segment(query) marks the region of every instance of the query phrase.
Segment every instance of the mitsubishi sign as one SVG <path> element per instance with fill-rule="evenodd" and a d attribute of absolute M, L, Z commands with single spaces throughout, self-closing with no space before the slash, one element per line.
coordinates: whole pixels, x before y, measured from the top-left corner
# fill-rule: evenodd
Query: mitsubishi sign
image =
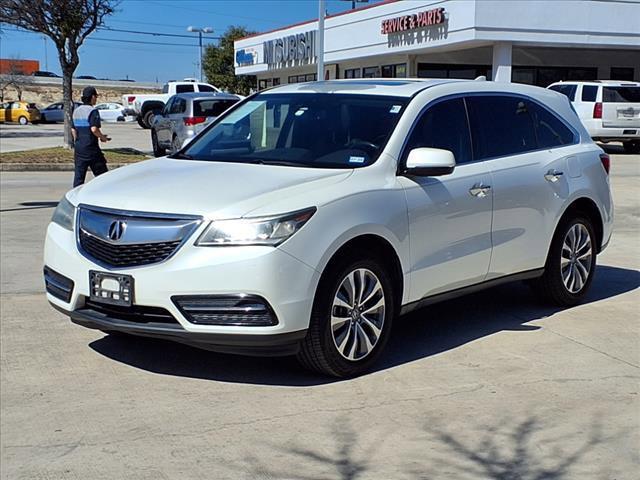
<path fill-rule="evenodd" d="M 264 63 L 269 65 L 290 64 L 294 65 L 299 64 L 314 63 L 316 56 L 316 30 L 311 30 L 306 32 L 287 36 L 272 40 L 265 41 L 263 44 L 264 52 Z"/>

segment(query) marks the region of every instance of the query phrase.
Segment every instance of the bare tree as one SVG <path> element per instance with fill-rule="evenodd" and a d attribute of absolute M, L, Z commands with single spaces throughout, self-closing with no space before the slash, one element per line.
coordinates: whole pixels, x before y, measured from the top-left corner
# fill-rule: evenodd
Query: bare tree
<path fill-rule="evenodd" d="M 10 86 L 16 91 L 18 101 L 22 101 L 22 95 L 25 88 L 33 84 L 31 77 L 25 75 L 21 65 L 20 66 L 19 58 L 12 58 L 8 61 L 9 65 L 9 68 L 7 73 L 0 75 L 0 101 L 4 101 L 5 92 Z"/>
<path fill-rule="evenodd" d="M 105 18 L 113 13 L 118 0 L 0 0 L 0 22 L 10 24 L 26 30 L 44 34 L 52 39 L 57 49 L 63 77 L 63 98 L 65 113 L 65 127 L 64 131 L 65 143 L 72 146 L 71 127 L 72 101 L 72 77 L 79 63 L 78 50 L 88 36 L 103 24 Z"/>

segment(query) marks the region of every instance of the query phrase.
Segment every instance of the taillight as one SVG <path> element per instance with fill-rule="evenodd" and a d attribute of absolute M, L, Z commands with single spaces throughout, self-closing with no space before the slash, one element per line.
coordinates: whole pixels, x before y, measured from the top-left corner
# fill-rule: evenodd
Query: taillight
<path fill-rule="evenodd" d="M 601 119 L 602 117 L 602 104 L 601 102 L 597 102 L 596 104 L 595 102 L 593 113 L 593 118 L 596 119 Z"/>
<path fill-rule="evenodd" d="M 135 101 L 136 97 L 137 96 L 128 96 L 127 99 L 128 103 L 133 103 Z"/>
<path fill-rule="evenodd" d="M 610 159 L 609 155 L 605 153 L 601 153 L 599 156 L 602 164 L 607 174 L 609 174 L 610 170 Z"/>
<path fill-rule="evenodd" d="M 197 124 L 203 123 L 206 121 L 206 117 L 184 117 L 184 122 L 185 126 L 193 126 Z"/>

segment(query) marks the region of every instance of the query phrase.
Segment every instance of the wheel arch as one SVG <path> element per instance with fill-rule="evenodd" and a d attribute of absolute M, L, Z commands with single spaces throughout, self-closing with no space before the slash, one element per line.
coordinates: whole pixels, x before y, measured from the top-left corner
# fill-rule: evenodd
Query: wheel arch
<path fill-rule="evenodd" d="M 355 258 L 363 252 L 373 253 L 374 258 L 382 262 L 386 268 L 391 278 L 394 294 L 394 301 L 398 312 L 402 303 L 404 291 L 404 275 L 400 258 L 394 246 L 386 239 L 379 235 L 371 233 L 357 235 L 351 238 L 336 249 L 324 266 L 323 270 L 316 288 L 316 299 L 317 297 L 317 292 L 331 267 L 344 258 Z"/>
<path fill-rule="evenodd" d="M 596 253 L 600 253 L 602 250 L 602 246 L 604 234 L 604 224 L 602 215 L 596 203 L 589 197 L 584 196 L 573 200 L 564 210 L 556 223 L 554 231 L 554 236 L 562 222 L 571 217 L 579 213 L 585 215 L 591 221 L 596 237 Z"/>
<path fill-rule="evenodd" d="M 141 107 L 140 113 L 143 117 L 149 110 L 154 110 L 158 109 L 162 110 L 164 108 L 165 104 L 159 101 L 148 101 L 143 103 Z"/>

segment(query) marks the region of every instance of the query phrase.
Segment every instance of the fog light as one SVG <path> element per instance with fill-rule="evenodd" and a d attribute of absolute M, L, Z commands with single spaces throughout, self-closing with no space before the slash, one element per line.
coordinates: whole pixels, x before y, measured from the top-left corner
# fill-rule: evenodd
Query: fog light
<path fill-rule="evenodd" d="M 190 323 L 201 325 L 240 326 L 273 326 L 279 323 L 269 303 L 259 296 L 238 294 L 240 295 L 175 296 L 171 298 L 178 309 Z"/>
<path fill-rule="evenodd" d="M 43 269 L 46 291 L 55 297 L 68 303 L 70 302 L 74 286 L 74 281 L 58 273 L 46 266 Z"/>

